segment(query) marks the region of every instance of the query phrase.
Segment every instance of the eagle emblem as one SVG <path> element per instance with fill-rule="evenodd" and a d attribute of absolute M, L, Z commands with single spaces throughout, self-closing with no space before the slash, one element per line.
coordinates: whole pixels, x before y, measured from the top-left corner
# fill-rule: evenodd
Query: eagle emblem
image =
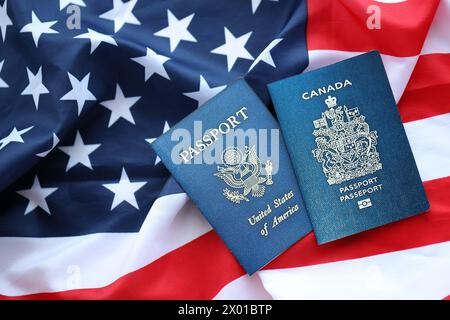
<path fill-rule="evenodd" d="M 370 174 L 382 169 L 379 154 L 376 149 L 378 136 L 376 131 L 370 131 L 369 125 L 366 122 L 364 116 L 360 114 L 358 107 L 338 106 L 336 97 L 329 96 L 325 101 L 328 107 L 320 119 L 314 120 L 313 124 L 315 129 L 313 133 L 317 147 L 316 149 L 312 150 L 313 155 L 321 165 L 329 185 L 338 184 L 356 178 Z"/>
<path fill-rule="evenodd" d="M 262 197 L 266 190 L 266 186 L 273 184 L 272 173 L 272 163 L 269 159 L 264 166 L 257 155 L 255 146 L 249 147 L 245 146 L 244 152 L 235 147 L 229 147 L 223 151 L 222 156 L 223 166 L 217 166 L 217 172 L 213 175 L 220 178 L 230 187 L 238 190 L 231 190 L 227 188 L 223 189 L 223 195 L 230 201 L 238 204 L 242 201 L 249 202 L 249 194 L 253 197 Z M 265 177 L 261 176 L 263 167 L 266 173 Z"/>

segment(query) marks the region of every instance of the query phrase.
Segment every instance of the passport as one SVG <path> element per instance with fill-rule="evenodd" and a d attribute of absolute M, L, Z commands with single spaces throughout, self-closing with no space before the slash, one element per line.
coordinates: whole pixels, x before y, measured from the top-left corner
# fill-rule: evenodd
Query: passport
<path fill-rule="evenodd" d="M 285 144 L 277 122 L 265 106 L 244 80 L 239 80 L 233 84 L 193 112 L 152 143 L 153 148 L 169 171 L 190 197 L 247 272 L 251 274 L 258 270 L 312 230 Z"/>
<path fill-rule="evenodd" d="M 373 51 L 320 69 L 281 80 L 268 85 L 269 90 L 280 124 L 313 228 L 319 245 L 421 213 L 429 209 L 429 205 L 389 83 L 379 52 Z"/>

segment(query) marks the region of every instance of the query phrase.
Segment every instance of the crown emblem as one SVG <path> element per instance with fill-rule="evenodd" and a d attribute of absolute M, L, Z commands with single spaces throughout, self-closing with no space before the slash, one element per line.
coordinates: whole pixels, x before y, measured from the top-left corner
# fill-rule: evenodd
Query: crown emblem
<path fill-rule="evenodd" d="M 313 133 L 317 147 L 312 151 L 313 155 L 322 166 L 323 172 L 327 179 L 328 185 L 338 184 L 352 179 L 371 174 L 383 168 L 376 148 L 378 136 L 376 131 L 370 131 L 369 124 L 365 121 L 365 117 L 361 115 L 358 107 L 338 106 L 336 97 L 329 96 L 325 101 L 328 108 L 322 113 L 322 117 L 313 121 L 314 129 Z"/>
<path fill-rule="evenodd" d="M 234 189 L 233 191 L 227 188 L 223 189 L 223 195 L 230 201 L 238 204 L 244 201 L 249 202 L 249 197 L 250 193 L 252 197 L 262 197 L 265 193 L 266 187 L 273 184 L 272 176 L 273 164 L 269 159 L 265 164 L 261 163 L 256 151 L 256 146 L 246 147 L 243 151 L 235 147 L 228 148 L 223 151 L 222 156 L 223 166 L 217 166 L 217 172 L 213 174 L 223 180 L 230 187 Z M 261 175 L 263 167 L 266 174 L 265 177 Z M 242 193 L 239 192 L 239 189 L 243 189 Z"/>
<path fill-rule="evenodd" d="M 325 101 L 326 104 L 328 108 L 335 107 L 337 104 L 337 99 L 336 97 L 328 96 L 328 97 Z"/>

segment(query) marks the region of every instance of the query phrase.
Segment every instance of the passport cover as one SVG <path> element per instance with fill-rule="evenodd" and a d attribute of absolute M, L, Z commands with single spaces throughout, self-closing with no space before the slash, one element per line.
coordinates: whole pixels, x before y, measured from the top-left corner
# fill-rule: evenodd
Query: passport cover
<path fill-rule="evenodd" d="M 397 108 L 379 52 L 373 51 L 314 71 L 298 75 L 269 84 L 269 89 L 306 206 L 318 243 L 321 244 L 424 212 L 430 208 Z"/>
<path fill-rule="evenodd" d="M 167 168 L 193 201 L 248 273 L 254 273 L 312 230 L 289 157 L 277 122 L 261 101 L 244 80 L 239 80 L 213 98 L 189 115 L 152 143 L 153 148 Z"/>

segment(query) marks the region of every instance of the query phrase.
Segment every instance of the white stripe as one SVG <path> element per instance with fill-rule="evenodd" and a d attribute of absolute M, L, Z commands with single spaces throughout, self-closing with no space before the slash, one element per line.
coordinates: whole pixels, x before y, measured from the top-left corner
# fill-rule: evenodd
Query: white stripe
<path fill-rule="evenodd" d="M 80 288 L 93 288 L 106 286 L 124 275 L 142 267 L 210 230 L 210 226 L 184 194 L 177 194 L 162 197 L 155 202 L 146 219 L 139 233 L 105 233 L 73 237 L 53 238 L 0 238 L 0 246 L 2 250 L 0 257 L 0 294 L 9 295 L 20 295 L 41 292 L 63 291 L 69 289 L 73 266 L 81 272 Z M 447 114 L 407 123 L 405 127 L 423 180 L 429 180 L 449 176 L 450 172 L 450 114 Z M 238 296 L 265 296 L 256 286 L 254 291 L 237 290 Z M 224 292 L 234 292 L 234 284 L 229 284 Z M 226 298 L 225 294 L 217 297 Z M 240 281 L 248 284 L 247 280 Z M 235 285 L 239 288 L 243 285 Z"/>
<path fill-rule="evenodd" d="M 450 0 L 441 0 L 439 6 L 432 24 L 430 28 L 426 39 L 422 49 L 422 54 L 443 53 L 450 53 Z"/>
<path fill-rule="evenodd" d="M 395 261 L 399 256 L 402 260 L 405 254 L 400 251 L 389 255 L 384 258 L 385 264 L 384 269 L 389 267 L 388 262 L 392 263 L 394 271 L 400 272 L 399 278 L 402 282 L 394 282 L 397 276 L 384 273 L 379 285 L 374 292 L 365 288 L 365 283 L 372 283 L 373 275 L 368 270 L 374 270 L 378 272 L 376 265 L 370 263 L 375 258 L 364 258 L 341 263 L 346 267 L 351 264 L 348 274 L 344 274 L 340 263 L 332 263 L 311 267 L 306 267 L 306 270 L 321 270 L 309 280 L 310 272 L 301 273 L 303 268 L 296 268 L 283 270 L 263 271 L 254 275 L 269 275 L 262 277 L 265 288 L 258 284 L 259 280 L 253 280 L 256 284 L 252 288 L 250 284 L 253 278 L 246 276 L 240 277 L 223 288 L 215 298 L 220 299 L 232 299 L 236 297 L 243 299 L 256 299 L 267 296 L 279 299 L 312 298 L 385 298 L 413 298 L 412 294 L 403 296 L 404 291 L 399 292 L 397 287 L 404 288 L 408 282 L 415 284 L 414 277 L 410 277 L 416 273 L 425 277 L 427 271 L 412 270 L 408 267 Z M 449 176 L 450 174 L 450 113 L 417 121 L 409 122 L 404 125 L 423 181 Z M 444 282 L 444 292 L 437 287 L 435 292 L 431 284 L 428 291 L 421 291 L 423 298 L 442 298 L 450 294 L 450 283 Z M 450 259 L 450 241 L 441 251 L 436 251 L 444 258 L 423 258 L 431 264 L 441 261 L 446 257 Z M 450 270 L 450 260 L 440 271 Z M 308 288 L 315 286 L 317 287 L 309 293 L 305 288 L 305 282 Z M 324 286 L 321 279 L 333 288 L 329 293 L 328 286 Z M 411 251 L 406 251 L 406 257 L 411 257 Z M 448 278 L 446 274 L 435 274 L 444 278 Z M 339 286 L 343 287 L 343 293 L 338 292 Z M 281 278 L 280 286 L 274 284 Z M 429 250 L 435 247 L 429 246 L 424 250 Z M 423 290 L 423 286 L 416 289 Z M 351 272 L 355 272 L 354 277 Z M 382 288 L 381 292 L 377 288 Z"/>
<path fill-rule="evenodd" d="M 246 275 L 239 278 L 231 282 L 221 289 L 221 291 L 212 299 L 219 300 L 260 300 L 268 300 L 272 298 L 266 290 L 265 290 L 261 280 L 257 273 L 250 276 Z"/>
<path fill-rule="evenodd" d="M 275 299 L 442 299 L 450 294 L 450 278 L 448 274 L 450 267 L 450 241 L 444 243 L 357 259 L 336 262 L 305 267 L 261 271 L 259 274 L 268 293 Z"/>
<path fill-rule="evenodd" d="M 403 93 L 407 84 L 418 59 L 418 56 L 406 57 L 397 57 L 383 54 L 381 55 L 396 102 L 398 101 Z M 305 71 L 305 72 L 314 70 L 318 68 L 332 64 L 364 53 L 365 52 L 352 52 L 329 50 L 309 50 L 309 64 Z"/>
<path fill-rule="evenodd" d="M 94 288 L 106 286 L 119 278 L 148 264 L 165 254 L 185 244 L 210 230 L 210 226 L 184 194 L 178 194 L 159 198 L 152 207 L 139 233 L 109 233 L 60 238 L 14 238 L 10 237 L 0 238 L 0 295 L 21 295 L 42 292 L 52 292 L 74 289 L 73 284 L 77 284 L 79 288 Z M 449 175 L 449 143 L 444 137 L 449 136 L 449 129 L 448 115 L 441 119 L 436 117 L 409 123 L 405 125 L 423 180 L 434 179 Z M 397 101 L 402 94 L 418 57 L 401 58 L 382 55 L 389 79 Z M 258 280 L 244 276 L 224 287 L 215 298 L 268 298 L 267 293 Z M 447 21 L 450 0 L 444 0 L 441 4 L 437 18 L 438 22 L 434 23 L 424 49 L 424 53 L 442 52 L 450 52 L 448 37 L 443 21 Z M 310 50 L 310 70 L 360 54 L 356 52 L 344 52 L 328 50 Z M 80 283 L 72 281 L 74 270 L 80 270 Z"/>
<path fill-rule="evenodd" d="M 436 179 L 444 177 L 450 176 L 450 113 L 432 117 L 421 120 L 405 123 L 404 125 L 421 177 L 423 181 Z"/>
<path fill-rule="evenodd" d="M 9 295 L 20 295 L 41 292 L 52 292 L 70 289 L 71 270 L 79 268 L 81 275 L 80 288 L 93 288 L 106 286 L 126 274 L 141 268 L 165 254 L 185 244 L 210 230 L 210 226 L 184 193 L 161 197 L 155 202 L 146 219 L 139 233 L 104 233 L 73 237 L 53 238 L 0 238 L 0 247 L 2 251 L 0 258 L 0 294 Z M 405 127 L 423 180 L 436 179 L 450 175 L 450 113 L 448 114 L 407 123 Z M 264 292 L 257 288 L 253 291 L 236 290 L 239 296 L 264 296 Z M 232 293 L 234 284 L 230 284 L 225 290 Z M 240 282 L 249 283 L 245 279 Z M 228 295 L 218 296 L 224 298 Z"/>
<path fill-rule="evenodd" d="M 0 294 L 14 296 L 42 292 L 52 292 L 80 288 L 93 288 L 106 286 L 124 275 L 141 268 L 165 254 L 193 240 L 211 229 L 209 225 L 185 194 L 177 194 L 161 197 L 155 201 L 139 233 L 110 233 L 92 234 L 83 236 L 50 238 L 22 238 L 10 237 L 0 238 Z M 78 281 L 78 271 L 80 276 Z"/>
<path fill-rule="evenodd" d="M 254 280 L 247 276 L 240 277 L 223 288 L 215 298 L 220 299 L 232 299 L 236 297 L 243 299 L 257 299 L 261 297 L 272 297 L 278 299 L 315 298 L 334 298 L 338 299 L 355 298 L 422 298 L 426 299 L 433 298 L 440 299 L 450 294 L 450 282 L 440 282 L 440 278 L 449 279 L 447 274 L 450 269 L 450 242 L 444 247 L 435 246 L 443 250 L 432 251 L 438 256 L 434 257 L 426 256 L 419 261 L 420 265 L 414 269 L 409 266 L 405 266 L 403 260 L 413 261 L 411 251 L 395 252 L 383 257 L 381 267 L 383 267 L 382 278 L 373 278 L 379 274 L 379 265 L 373 263 L 377 258 L 372 257 L 342 262 L 325 264 L 306 268 L 304 274 L 301 268 L 257 272 L 254 276 L 262 275 L 264 287 L 258 284 L 259 280 Z M 450 113 L 417 121 L 409 122 L 404 125 L 423 181 L 445 177 L 450 175 Z M 425 262 L 431 268 L 434 263 L 441 273 L 435 273 L 434 281 L 439 283 L 443 286 L 433 287 L 434 282 L 425 288 L 422 282 L 416 283 L 417 275 L 425 279 L 428 275 L 426 270 L 420 270 Z M 432 245 L 423 250 L 434 250 Z M 371 285 L 372 291 L 366 288 L 367 283 Z M 256 282 L 254 286 L 250 286 L 252 280 Z M 400 274 L 391 274 L 393 270 Z M 417 287 L 411 289 L 408 285 Z M 408 289 L 414 291 L 408 294 Z M 311 287 L 315 287 L 310 293 Z M 445 261 L 443 265 L 438 264 Z M 431 273 L 437 271 L 433 269 Z M 280 281 L 279 285 L 275 284 Z"/>
<path fill-rule="evenodd" d="M 450 279 L 447 274 L 450 269 L 450 242 L 358 259 L 306 267 L 258 272 L 254 275 L 262 278 L 265 289 L 258 284 L 253 288 L 249 286 L 249 276 L 240 277 L 223 288 L 217 296 L 223 299 L 232 299 L 236 296 L 247 298 L 269 295 L 277 299 L 294 299 L 309 298 L 362 299 L 366 298 L 379 299 L 395 298 L 402 299 L 442 299 L 450 294 Z M 407 123 L 405 128 L 423 181 L 450 176 L 450 123 L 448 115 L 444 115 Z M 450 53 L 450 0 L 441 0 L 423 47 L 422 54 L 443 53 Z M 417 61 L 417 57 L 399 58 L 382 55 L 383 60 L 396 101 L 400 99 Z M 309 54 L 310 64 L 305 71 L 313 70 L 354 56 L 363 52 L 347 52 L 328 50 L 311 50 Z"/>

